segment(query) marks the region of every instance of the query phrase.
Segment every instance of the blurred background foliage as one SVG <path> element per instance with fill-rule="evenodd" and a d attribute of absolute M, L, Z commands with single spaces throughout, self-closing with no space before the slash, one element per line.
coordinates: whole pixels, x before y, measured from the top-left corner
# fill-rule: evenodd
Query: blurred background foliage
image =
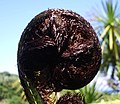
<path fill-rule="evenodd" d="M 101 84 L 97 86 L 98 80 L 96 80 L 88 85 L 80 89 L 69 91 L 71 90 L 64 90 L 60 92 L 58 92 L 56 96 L 59 98 L 61 96 L 67 93 L 78 93 L 82 94 L 83 97 L 85 97 L 86 104 L 120 104 L 120 14 L 119 14 L 120 8 L 119 1 L 117 0 L 113 3 L 113 1 L 111 0 L 102 0 L 101 4 L 103 9 L 102 12 L 98 9 L 97 8 L 92 18 L 93 22 L 97 25 L 95 25 L 96 31 L 99 36 L 102 49 L 102 60 L 99 75 L 96 76 L 99 77 L 102 75 L 102 77 L 107 77 L 108 75 L 108 73 L 110 73 L 110 77 L 106 80 L 103 79 L 103 83 L 105 81 L 107 82 L 107 85 L 101 86 L 103 85 Z M 17 75 L 10 74 L 7 72 L 2 72 L 4 73 L 0 73 L 0 104 L 28 104 L 27 100 L 22 87 L 21 87 L 19 79 Z M 107 86 L 112 89 L 112 92 L 107 92 L 101 91 L 98 89 L 102 86 L 102 90 L 103 89 Z"/>
<path fill-rule="evenodd" d="M 111 78 L 114 79 L 115 79 L 115 74 L 116 74 L 115 72 L 119 70 L 117 66 L 116 68 L 116 62 L 119 62 L 120 60 L 120 13 L 118 12 L 119 10 L 119 5 L 118 1 L 117 1 L 113 3 L 113 0 L 106 0 L 108 1 L 103 1 L 101 2 L 103 10 L 102 15 L 101 12 L 97 12 L 94 17 L 94 21 L 98 24 L 96 28 L 97 28 L 97 32 L 100 37 L 102 52 L 102 61 L 101 68 L 100 68 L 103 73 L 105 74 L 109 71 L 110 67 L 112 71 L 111 72 Z"/>
<path fill-rule="evenodd" d="M 23 92 L 23 90 L 21 86 L 20 87 L 20 83 L 18 83 L 16 85 L 17 80 L 19 82 L 19 79 L 17 75 L 10 74 L 7 72 L 2 72 L 4 73 L 0 73 L 0 104 L 27 104 L 26 101 L 26 99 L 21 95 Z M 14 87 L 12 86 L 15 85 Z"/>

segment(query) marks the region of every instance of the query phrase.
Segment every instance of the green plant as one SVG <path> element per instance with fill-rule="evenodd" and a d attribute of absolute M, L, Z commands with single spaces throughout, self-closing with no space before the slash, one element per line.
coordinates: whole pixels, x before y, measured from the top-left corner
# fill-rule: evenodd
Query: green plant
<path fill-rule="evenodd" d="M 119 4 L 116 0 L 113 4 L 113 1 L 111 0 L 109 0 L 102 2 L 102 6 L 104 13 L 105 14 L 100 14 L 99 10 L 97 11 L 97 15 L 95 15 L 95 21 L 100 25 L 96 27 L 100 33 L 101 43 L 103 59 L 102 58 L 101 71 L 105 72 L 103 73 L 107 73 L 107 72 L 110 66 L 112 67 L 112 71 L 111 78 L 114 79 L 114 76 L 116 68 L 115 65 L 116 67 L 116 63 L 120 58 L 120 30 L 119 32 L 120 28 L 120 15 L 118 11 L 119 11 L 118 8 L 119 10 L 118 6 L 119 8 Z"/>
<path fill-rule="evenodd" d="M 6 72 L 2 73 L 0 73 L 0 100 L 4 99 L 9 98 L 13 95 L 15 94 L 14 91 L 15 90 L 11 87 L 11 83 L 13 83 L 18 77 L 16 75 L 12 75 Z"/>
<path fill-rule="evenodd" d="M 19 80 L 17 75 L 10 74 L 7 72 L 2 72 L 4 73 L 0 73 L 0 104 L 26 104 L 27 102 L 23 100 L 21 100 L 20 95 L 22 90 L 21 88 L 21 91 L 17 91 L 16 93 L 17 86 L 19 88 L 20 83 L 19 82 L 18 84 Z M 13 83 L 17 83 L 16 87 L 14 87 L 12 86 L 16 84 Z"/>
<path fill-rule="evenodd" d="M 27 100 L 23 89 L 20 83 L 20 80 L 18 79 L 14 81 L 11 85 L 14 90 L 15 88 L 15 93 L 18 94 L 19 94 L 20 98 L 25 101 Z"/>
<path fill-rule="evenodd" d="M 14 96 L 13 94 L 12 98 L 6 100 L 6 103 L 9 104 L 28 104 L 28 102 L 21 101 L 21 100 L 18 96 Z"/>
<path fill-rule="evenodd" d="M 117 72 L 117 76 L 119 79 L 120 81 L 120 61 L 117 61 L 116 64 Z"/>
<path fill-rule="evenodd" d="M 87 85 L 84 87 L 78 90 L 75 91 L 78 92 L 79 92 L 85 96 L 85 100 L 87 104 L 94 102 L 100 101 L 99 100 L 102 96 L 102 94 L 100 92 L 96 91 L 95 87 L 96 85 L 96 84 L 95 82 L 92 86 L 88 85 Z"/>

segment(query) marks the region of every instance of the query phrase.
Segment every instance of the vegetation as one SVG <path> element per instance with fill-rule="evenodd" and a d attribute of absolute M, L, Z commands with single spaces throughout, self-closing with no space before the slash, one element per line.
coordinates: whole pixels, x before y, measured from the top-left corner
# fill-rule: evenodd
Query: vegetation
<path fill-rule="evenodd" d="M 86 87 L 80 88 L 82 89 L 72 90 L 64 90 L 61 92 L 61 96 L 62 96 L 67 93 L 72 93 L 76 94 L 77 93 L 81 94 L 84 98 L 86 103 L 87 104 L 95 102 L 99 102 L 103 95 L 101 92 L 96 91 L 96 87 L 95 89 L 96 83 L 94 83 L 91 87 L 90 84 L 85 86 Z"/>
<path fill-rule="evenodd" d="M 6 72 L 2 73 L 0 73 L 0 92 L 1 92 L 0 96 L 1 100 L 0 98 L 0 104 L 28 104 L 26 100 L 24 99 L 25 97 L 26 96 L 22 97 L 21 96 L 23 92 L 22 86 L 21 88 L 20 85 L 18 78 L 18 76 L 17 75 L 13 75 Z M 114 94 L 101 93 L 97 91 L 96 90 L 95 88 L 96 84 L 91 85 L 93 86 L 88 85 L 82 88 L 83 89 L 73 90 L 64 90 L 60 92 L 60 96 L 61 96 L 69 92 L 74 93 L 78 93 L 83 94 L 81 95 L 85 97 L 85 99 L 86 103 L 89 104 L 89 103 L 94 104 L 109 104 L 109 102 L 119 102 L 118 104 L 120 103 L 120 94 L 118 94 L 120 93 L 116 94 L 112 93 Z M 116 104 L 118 103 L 114 103 L 112 104 Z"/>
<path fill-rule="evenodd" d="M 106 75 L 109 69 L 112 68 L 112 70 L 111 79 L 107 82 L 113 87 L 111 88 L 119 90 L 118 89 L 114 83 L 111 81 L 116 78 L 114 77 L 117 76 L 117 81 L 120 81 L 120 16 L 118 13 L 118 2 L 114 2 L 114 4 L 112 0 L 107 0 L 101 3 L 103 8 L 104 14 L 99 14 L 95 15 L 95 20 L 97 23 L 97 30 L 100 36 L 101 45 L 102 49 L 102 55 L 103 57 L 101 67 L 101 72 L 105 74 Z M 13 75 L 8 73 L 9 72 L 3 72 L 5 73 L 0 73 L 0 104 L 28 104 L 27 100 L 26 102 L 26 97 L 21 86 L 17 75 Z M 78 93 L 82 94 L 85 98 L 86 103 L 89 104 L 120 104 L 120 93 L 115 94 L 115 93 L 110 94 L 99 92 L 96 89 L 96 84 L 91 85 L 93 86 L 88 85 L 80 89 L 76 90 L 63 90 L 59 93 L 57 95 L 61 96 L 69 92 L 72 93 Z M 101 13 L 99 12 L 98 12 L 96 13 Z"/>
<path fill-rule="evenodd" d="M 120 81 L 120 61 L 117 61 L 116 64 L 117 72 L 117 76 Z"/>
<path fill-rule="evenodd" d="M 20 96 L 21 92 L 17 92 L 17 94 L 16 91 L 17 91 L 16 88 L 13 87 L 14 82 L 18 80 L 18 76 L 16 75 L 10 74 L 7 72 L 2 72 L 4 73 L 0 73 L 0 104 L 27 104 L 27 102 L 23 100 L 21 100 Z M 22 91 L 22 86 L 21 89 Z M 19 84 L 20 86 L 20 83 Z M 19 89 L 19 86 L 18 87 Z"/>
<path fill-rule="evenodd" d="M 15 80 L 11 85 L 13 86 L 11 87 L 15 89 L 15 93 L 18 94 L 19 93 L 20 98 L 24 100 L 25 102 L 27 100 L 25 94 L 21 85 L 20 84 L 20 80 L 19 79 Z"/>
<path fill-rule="evenodd" d="M 107 73 L 108 69 L 111 68 L 112 68 L 112 72 L 111 77 L 113 80 L 116 73 L 114 72 L 119 70 L 118 69 L 116 66 L 116 62 L 120 60 L 120 47 L 119 49 L 120 45 L 120 15 L 118 11 L 119 7 L 118 2 L 114 2 L 113 4 L 113 0 L 108 0 L 103 2 L 102 1 L 102 6 L 104 13 L 102 14 L 98 14 L 101 12 L 97 12 L 97 15 L 95 15 L 95 23 L 96 21 L 98 25 L 97 28 L 100 35 L 101 41 L 102 52 L 103 58 L 101 66 L 101 71 L 105 73 Z"/>
<path fill-rule="evenodd" d="M 82 87 L 84 88 L 77 90 L 85 96 L 85 100 L 87 104 L 90 103 L 100 101 L 98 100 L 102 97 L 102 93 L 101 93 L 97 91 L 96 91 L 95 87 L 96 83 L 95 82 L 92 86 L 88 85 L 84 87 Z"/>

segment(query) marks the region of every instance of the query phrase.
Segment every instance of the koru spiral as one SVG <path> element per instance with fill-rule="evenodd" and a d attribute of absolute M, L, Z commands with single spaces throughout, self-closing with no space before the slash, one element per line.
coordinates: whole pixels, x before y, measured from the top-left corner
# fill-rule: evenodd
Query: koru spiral
<path fill-rule="evenodd" d="M 69 10 L 59 9 L 49 9 L 47 10 L 42 12 L 33 18 L 27 26 L 23 32 L 18 46 L 18 51 L 17 58 L 19 74 L 21 72 L 25 74 L 32 82 L 32 83 L 43 97 L 49 92 L 57 92 L 63 90 L 61 89 L 65 89 L 74 90 L 80 88 L 86 85 L 94 78 L 98 71 L 100 66 L 101 60 L 101 50 L 99 41 L 97 36 L 94 30 L 90 24 L 89 22 L 88 22 L 82 17 L 78 14 L 74 12 Z"/>

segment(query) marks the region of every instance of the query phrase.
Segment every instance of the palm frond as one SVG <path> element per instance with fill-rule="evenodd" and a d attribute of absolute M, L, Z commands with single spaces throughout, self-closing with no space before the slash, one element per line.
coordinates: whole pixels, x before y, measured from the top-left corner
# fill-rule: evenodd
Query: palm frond
<path fill-rule="evenodd" d="M 101 34 L 100 36 L 101 40 L 102 56 L 103 59 L 102 60 L 101 68 L 100 69 L 104 72 L 106 72 L 109 68 L 109 66 L 113 65 L 113 70 L 115 66 L 114 66 L 116 61 L 120 59 L 120 48 L 119 50 L 120 44 L 120 13 L 118 11 L 118 1 L 114 2 L 111 0 L 106 0 L 108 1 L 103 1 L 101 2 L 103 9 L 104 14 L 100 15 L 101 14 L 97 13 L 96 19 L 97 23 L 102 24 L 102 28 L 100 32 Z M 115 75 L 114 71 L 113 72 Z"/>
<path fill-rule="evenodd" d="M 109 31 L 110 27 L 110 25 L 109 25 L 107 26 L 106 26 L 100 37 L 101 39 L 105 37 L 106 33 Z"/>
<path fill-rule="evenodd" d="M 112 29 L 110 29 L 109 34 L 109 46 L 110 50 L 113 50 L 113 44 L 114 42 Z"/>
<path fill-rule="evenodd" d="M 117 29 L 115 29 L 114 32 L 119 43 L 120 43 L 120 32 L 119 34 Z"/>

